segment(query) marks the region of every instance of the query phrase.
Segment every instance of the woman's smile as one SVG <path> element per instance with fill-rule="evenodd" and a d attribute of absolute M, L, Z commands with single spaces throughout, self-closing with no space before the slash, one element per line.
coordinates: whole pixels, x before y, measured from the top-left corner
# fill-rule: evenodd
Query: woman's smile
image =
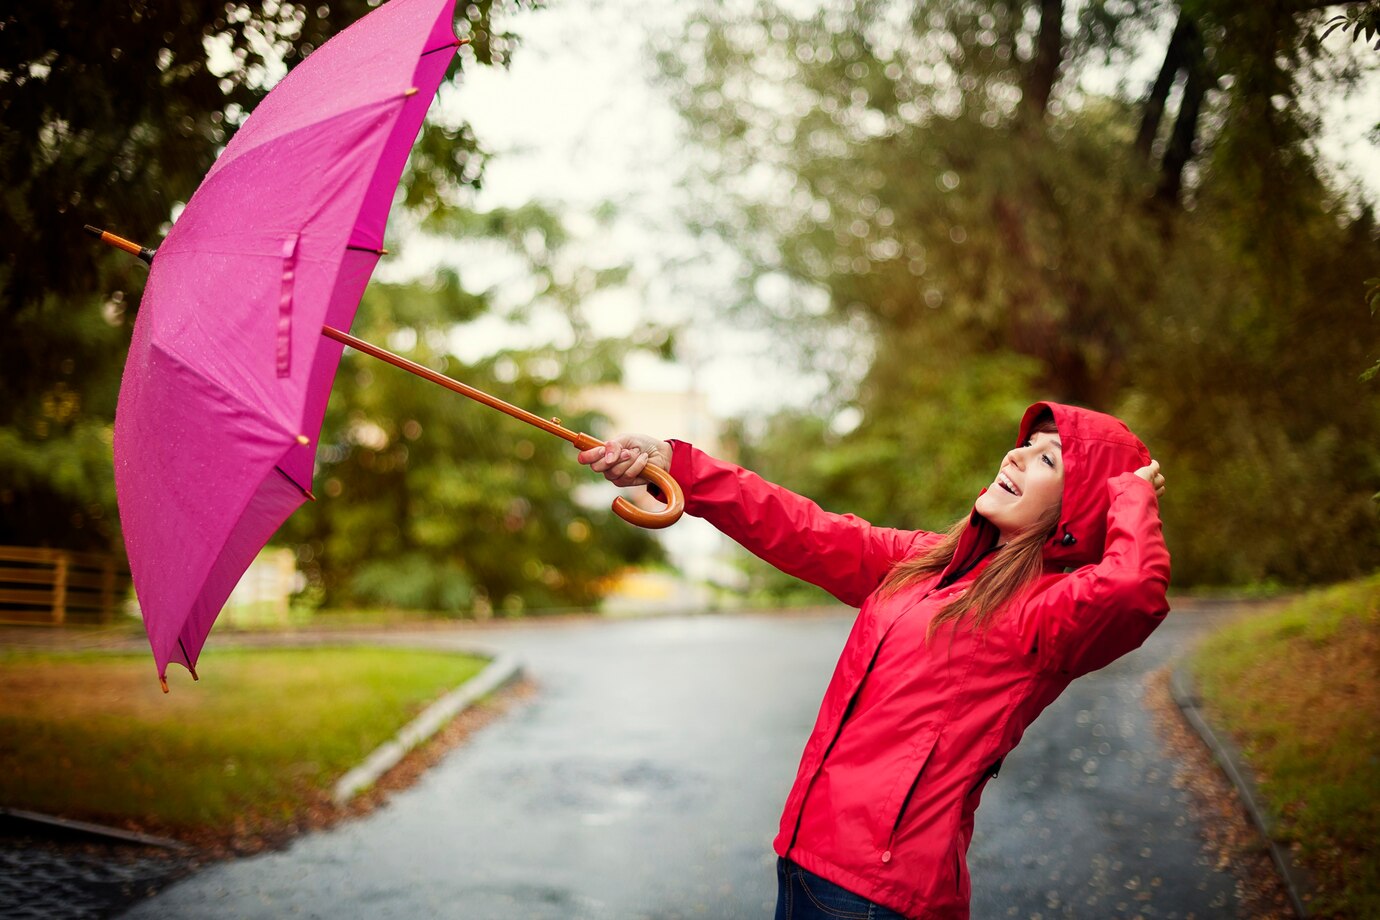
<path fill-rule="evenodd" d="M 1057 508 L 1061 500 L 1064 476 L 1062 446 L 1056 428 L 1050 426 L 1033 430 L 1026 444 L 1009 451 L 1003 458 L 992 485 L 978 499 L 974 508 L 1001 531 L 1003 544 L 1008 542 L 1043 520 L 1051 510 Z"/>

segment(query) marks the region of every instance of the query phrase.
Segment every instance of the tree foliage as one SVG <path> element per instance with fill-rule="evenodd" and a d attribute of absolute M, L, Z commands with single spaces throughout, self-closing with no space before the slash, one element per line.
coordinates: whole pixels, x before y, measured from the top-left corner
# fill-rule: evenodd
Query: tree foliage
<path fill-rule="evenodd" d="M 145 274 L 143 266 L 125 255 L 94 244 L 80 229 L 89 222 L 156 246 L 177 203 L 186 201 L 233 131 L 282 72 L 377 3 L 360 0 L 300 3 L 265 0 L 225 3 L 56 0 L 12 6 L 0 14 L 0 312 L 0 527 L 0 542 L 106 549 L 119 543 L 107 445 L 121 368 Z M 470 129 L 428 124 L 412 171 L 428 179 L 411 183 L 414 190 L 474 184 L 483 157 Z M 452 64 L 451 79 L 466 67 L 503 64 L 515 38 L 495 24 L 530 0 L 476 0 L 456 28 L 474 41 Z"/>
<path fill-rule="evenodd" d="M 0 542 L 92 549 L 119 549 L 110 450 L 115 394 L 146 272 L 134 258 L 94 245 L 80 227 L 95 223 L 154 246 L 242 120 L 286 69 L 378 4 L 376 0 L 297 3 L 269 0 L 223 3 L 54 0 L 0 12 L 0 420 Z M 458 610 L 589 603 L 612 568 L 655 551 L 648 539 L 600 509 L 583 508 L 573 497 L 578 469 L 568 446 L 361 355 L 344 360 L 323 433 L 317 488 L 322 500 L 294 517 L 279 538 L 296 544 L 321 596 L 329 600 Z M 573 331 L 570 353 L 507 353 L 462 368 L 446 346 L 450 328 L 496 308 L 490 293 L 468 290 L 453 273 L 405 285 L 373 285 L 355 328 L 548 416 L 575 386 L 616 373 L 616 349 L 587 335 L 573 307 L 588 292 L 618 281 L 623 269 L 590 270 L 558 261 L 566 236 L 552 212 L 539 206 L 480 214 L 470 208 L 487 156 L 470 126 L 427 122 L 404 174 L 401 214 L 437 233 L 492 241 L 531 278 L 530 297 L 513 305 L 519 310 L 550 302 L 565 307 Z M 535 0 L 480 0 L 460 6 L 456 33 L 472 40 L 453 60 L 447 80 L 472 67 L 505 65 L 517 41 L 503 23 Z M 660 345 L 654 330 L 639 345 Z"/>
<path fill-rule="evenodd" d="M 696 190 L 714 209 L 701 222 L 734 242 L 750 268 L 739 307 L 819 351 L 823 329 L 851 331 L 852 351 L 867 353 L 860 374 L 844 362 L 832 395 L 810 411 L 846 421 L 831 428 L 781 418 L 759 455 L 764 470 L 823 500 L 887 523 L 939 529 L 965 510 L 993 473 L 1024 405 L 1035 398 L 1056 398 L 1122 414 L 1143 434 L 1174 480 L 1165 509 L 1179 582 L 1307 581 L 1355 574 L 1380 563 L 1375 507 L 1380 403 L 1358 378 L 1375 359 L 1377 338 L 1362 296 L 1364 278 L 1375 275 L 1378 236 L 1369 204 L 1349 190 L 1331 188 L 1318 162 L 1314 95 L 1355 84 L 1365 65 L 1327 57 L 1319 35 L 1324 11 L 1313 4 L 1216 1 L 1081 4 L 1074 20 L 1060 1 L 881 2 L 824 3 L 816 13 L 799 16 L 772 2 L 709 8 L 660 57 L 690 134 L 709 154 Z M 1159 72 L 1149 87 L 1117 85 L 1107 77 L 1148 48 L 1163 49 Z"/>
<path fill-rule="evenodd" d="M 589 476 L 574 460 L 574 450 L 563 441 L 369 357 L 352 353 L 345 358 L 329 405 L 316 483 L 321 500 L 292 517 L 280 538 L 295 545 L 320 599 L 330 606 L 377 605 L 459 613 L 489 610 L 517 613 L 529 608 L 589 605 L 603 594 L 603 579 L 630 562 L 655 556 L 657 544 L 601 507 L 578 503 L 576 487 Z M 442 273 L 432 282 L 371 286 L 356 322 L 357 333 L 374 341 L 401 343 L 411 359 L 577 430 L 599 430 L 601 420 L 589 414 L 566 415 L 561 406 L 573 397 L 571 366 L 588 381 L 616 379 L 621 362 L 619 347 L 593 339 L 562 349 L 505 350 L 466 366 L 450 353 L 446 328 L 488 310 L 485 298 L 468 293 L 453 274 Z"/>
<path fill-rule="evenodd" d="M 316 480 L 323 499 L 292 518 L 279 538 L 294 545 L 322 601 L 331 606 L 382 605 L 459 613 L 589 605 L 602 595 L 607 576 L 632 562 L 659 557 L 658 543 L 612 515 L 607 506 L 581 503 L 578 485 L 594 480 L 576 461 L 570 444 L 365 355 L 350 353 L 344 359 L 328 405 Z M 567 231 L 552 211 L 532 203 L 521 208 L 479 212 L 455 206 L 431 210 L 427 224 L 453 245 L 484 244 L 491 260 L 508 255 L 530 279 L 534 297 L 505 308 L 494 303 L 498 291 L 480 290 L 450 269 L 413 283 L 370 285 L 353 326 L 357 335 L 398 349 L 414 360 L 545 418 L 558 417 L 573 431 L 602 431 L 603 420 L 589 412 L 566 412 L 582 387 L 617 381 L 628 350 L 664 347 L 664 331 L 650 327 L 616 342 L 595 337 L 582 321 L 582 297 L 624 280 L 623 267 L 593 269 L 566 256 Z M 456 358 L 450 342 L 475 318 L 499 314 L 526 320 L 545 309 L 544 327 L 562 326 L 568 335 L 554 344 L 524 349 L 504 349 L 467 365 Z"/>
<path fill-rule="evenodd" d="M 1360 41 L 1364 35 L 1365 42 L 1375 42 L 1373 50 L 1380 50 L 1380 3 L 1372 2 L 1353 4 L 1343 13 L 1328 20 L 1326 29 L 1323 34 L 1324 40 L 1333 30 L 1341 29 L 1344 34 L 1349 30 L 1353 41 Z"/>

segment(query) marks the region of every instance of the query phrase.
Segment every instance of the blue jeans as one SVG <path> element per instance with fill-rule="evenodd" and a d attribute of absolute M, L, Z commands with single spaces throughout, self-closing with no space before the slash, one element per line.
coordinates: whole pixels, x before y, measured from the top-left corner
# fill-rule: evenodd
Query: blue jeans
<path fill-rule="evenodd" d="M 805 870 L 790 860 L 777 858 L 778 892 L 775 920 L 883 920 L 904 920 L 903 915 L 868 900 L 816 875 Z"/>

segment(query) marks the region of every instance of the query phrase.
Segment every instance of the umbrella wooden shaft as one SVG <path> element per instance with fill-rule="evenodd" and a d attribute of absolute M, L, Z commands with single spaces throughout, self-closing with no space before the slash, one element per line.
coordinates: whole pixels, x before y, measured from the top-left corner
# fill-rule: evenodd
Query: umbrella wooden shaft
<path fill-rule="evenodd" d="M 323 335 L 347 345 L 361 352 L 394 365 L 431 382 L 461 394 L 568 441 L 583 450 L 603 443 L 589 435 L 574 432 L 560 425 L 558 420 L 548 420 L 466 384 L 330 326 L 323 326 Z"/>
<path fill-rule="evenodd" d="M 323 326 L 323 335 L 443 387 L 468 397 L 567 441 L 582 450 L 601 445 L 602 441 L 588 434 L 574 432 L 560 425 L 558 419 L 548 420 L 438 372 L 330 326 Z M 652 512 L 639 508 L 620 496 L 613 503 L 613 511 L 626 521 L 641 527 L 654 529 L 666 527 L 678 520 L 684 511 L 683 492 L 669 473 L 659 467 L 648 464 L 641 473 L 659 488 L 668 506 L 660 512 Z"/>

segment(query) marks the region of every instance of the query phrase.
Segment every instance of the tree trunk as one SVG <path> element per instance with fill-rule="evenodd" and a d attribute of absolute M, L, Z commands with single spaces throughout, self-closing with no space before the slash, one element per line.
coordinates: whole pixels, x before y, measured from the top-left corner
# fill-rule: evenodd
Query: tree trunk
<path fill-rule="evenodd" d="M 1164 155 L 1157 197 L 1167 204 L 1177 204 L 1182 187 L 1182 171 L 1194 153 L 1200 109 L 1209 81 L 1202 42 L 1195 29 L 1186 44 L 1187 76 L 1182 99 L 1169 143 Z"/>
<path fill-rule="evenodd" d="M 1023 89 L 1023 103 L 1028 113 L 1038 118 L 1044 116 L 1061 66 L 1065 44 L 1062 30 L 1063 0 L 1040 0 L 1041 17 L 1036 52 L 1028 70 Z"/>
<path fill-rule="evenodd" d="M 1152 147 L 1159 131 L 1167 98 L 1179 71 L 1185 66 L 1187 48 L 1196 30 L 1185 14 L 1181 12 L 1166 49 L 1162 66 L 1146 100 L 1135 146 L 1136 151 L 1144 162 L 1149 163 Z"/>

